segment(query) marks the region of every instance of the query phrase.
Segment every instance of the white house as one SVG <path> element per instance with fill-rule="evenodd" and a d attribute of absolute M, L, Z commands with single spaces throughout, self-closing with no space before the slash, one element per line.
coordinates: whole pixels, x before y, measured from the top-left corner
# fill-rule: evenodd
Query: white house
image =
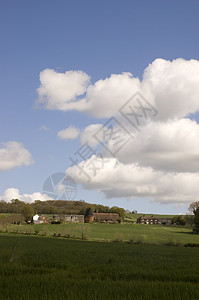
<path fill-rule="evenodd" d="M 33 222 L 40 220 L 39 219 L 39 215 L 37 214 L 32 217 Z"/>

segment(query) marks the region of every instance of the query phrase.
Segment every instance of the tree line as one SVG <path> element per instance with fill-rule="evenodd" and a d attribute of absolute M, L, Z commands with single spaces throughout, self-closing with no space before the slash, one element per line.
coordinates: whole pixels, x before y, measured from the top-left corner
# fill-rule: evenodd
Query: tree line
<path fill-rule="evenodd" d="M 18 199 L 12 199 L 9 203 L 4 201 L 0 201 L 0 213 L 8 213 L 23 214 L 24 210 L 29 210 L 33 215 L 34 213 L 41 214 L 73 214 L 84 215 L 87 209 L 90 208 L 95 212 L 104 213 L 118 213 L 120 217 L 124 217 L 125 213 L 125 209 L 115 206 L 111 207 L 98 204 L 90 204 L 82 200 L 78 201 L 51 200 L 43 201 L 37 200 L 33 203 L 28 204 Z"/>

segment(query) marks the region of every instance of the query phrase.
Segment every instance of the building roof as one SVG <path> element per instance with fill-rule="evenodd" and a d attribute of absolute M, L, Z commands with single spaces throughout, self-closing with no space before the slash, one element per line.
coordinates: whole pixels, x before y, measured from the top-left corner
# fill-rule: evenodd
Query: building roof
<path fill-rule="evenodd" d="M 86 210 L 85 217 L 92 216 L 93 216 L 93 212 L 91 208 L 89 208 Z"/>
<path fill-rule="evenodd" d="M 45 215 L 43 214 L 38 218 L 42 219 L 40 218 L 44 218 L 48 219 L 49 218 Z"/>
<path fill-rule="evenodd" d="M 106 220 L 115 221 L 119 219 L 119 215 L 116 213 L 94 213 L 93 215 L 96 220 Z"/>

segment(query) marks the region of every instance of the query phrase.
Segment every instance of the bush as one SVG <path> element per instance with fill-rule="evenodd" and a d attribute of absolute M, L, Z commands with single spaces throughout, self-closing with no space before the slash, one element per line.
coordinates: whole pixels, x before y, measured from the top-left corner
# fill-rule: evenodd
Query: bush
<path fill-rule="evenodd" d="M 81 234 L 82 240 L 86 240 L 87 238 L 87 232 L 86 228 L 87 230 L 86 226 L 82 226 L 81 229 Z"/>
<path fill-rule="evenodd" d="M 171 246 L 179 246 L 180 245 L 179 241 L 173 241 L 173 239 L 171 238 L 169 238 L 167 243 L 164 245 Z"/>
<path fill-rule="evenodd" d="M 112 241 L 117 242 L 122 242 L 123 240 L 123 235 L 119 234 L 116 234 L 114 240 Z"/>
<path fill-rule="evenodd" d="M 193 233 L 198 234 L 199 234 L 199 227 L 198 227 L 195 225 L 193 229 Z"/>
<path fill-rule="evenodd" d="M 57 221 L 53 220 L 52 219 L 51 224 L 61 224 L 61 221 Z"/>
<path fill-rule="evenodd" d="M 143 243 L 144 238 L 142 237 L 144 236 L 138 236 L 136 240 L 136 244 L 140 244 Z"/>
<path fill-rule="evenodd" d="M 35 235 L 38 235 L 39 231 L 38 227 L 36 230 L 35 228 Z"/>
<path fill-rule="evenodd" d="M 192 243 L 188 243 L 183 246 L 185 247 L 199 247 L 199 244 Z"/>
<path fill-rule="evenodd" d="M 179 216 L 175 216 L 173 217 L 171 223 L 172 221 L 172 225 L 173 224 L 184 226 L 186 224 L 186 220 L 184 216 L 180 215 Z"/>
<path fill-rule="evenodd" d="M 129 238 L 129 243 L 135 243 L 135 239 L 133 235 L 132 234 Z"/>

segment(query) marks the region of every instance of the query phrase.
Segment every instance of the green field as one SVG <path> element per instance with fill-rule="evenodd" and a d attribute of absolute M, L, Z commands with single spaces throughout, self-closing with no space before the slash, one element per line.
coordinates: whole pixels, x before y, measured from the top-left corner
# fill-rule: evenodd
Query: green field
<path fill-rule="evenodd" d="M 67 223 L 69 224 L 54 225 L 50 224 L 30 225 L 11 225 L 4 227 L 3 231 L 14 232 L 18 233 L 34 235 L 36 230 L 38 235 L 45 235 L 48 237 L 52 237 L 53 234 L 64 236 L 68 236 L 73 239 L 82 239 L 82 231 L 86 240 L 93 241 L 111 241 L 115 240 L 128 241 L 130 240 L 135 242 L 140 241 L 143 243 L 165 244 L 169 242 L 173 242 L 181 244 L 192 243 L 199 243 L 199 235 L 192 234 L 192 228 L 185 227 L 181 226 L 171 226 L 153 225 L 131 224 L 102 224 L 98 223 L 88 224 L 75 224 Z"/>
<path fill-rule="evenodd" d="M 199 255 L 199 248 L 194 248 L 141 244 L 93 242 L 62 239 L 45 238 L 39 237 L 5 234 L 1 234 L 0 237 L 0 291 L 1 289 L 0 299 L 11 299 L 15 300 L 22 299 L 86 299 L 130 299 L 147 300 L 154 299 L 191 300 L 198 299 L 199 291 L 199 269 L 198 265 Z"/>
<path fill-rule="evenodd" d="M 130 213 L 125 215 L 125 220 L 133 221 L 137 221 L 138 218 L 144 215 L 147 217 L 149 217 L 153 216 L 159 218 L 171 218 L 171 219 L 175 216 L 173 215 L 166 215 L 154 214 L 150 213 L 152 214 L 136 213 Z"/>

